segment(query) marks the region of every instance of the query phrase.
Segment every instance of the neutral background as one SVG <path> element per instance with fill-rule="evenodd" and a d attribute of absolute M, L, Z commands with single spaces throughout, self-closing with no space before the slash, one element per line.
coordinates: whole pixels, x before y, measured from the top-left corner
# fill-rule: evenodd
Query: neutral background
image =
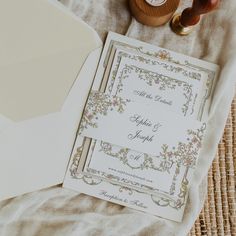
<path fill-rule="evenodd" d="M 113 31 L 163 47 L 212 62 L 219 64 L 222 69 L 212 106 L 210 121 L 210 130 L 207 143 L 209 147 L 202 157 L 195 175 L 195 184 L 190 190 L 190 195 L 183 223 L 176 224 L 120 206 L 64 189 L 59 186 L 28 194 L 9 200 L 0 203 L 0 235 L 14 236 L 19 235 L 48 235 L 52 236 L 69 235 L 97 235 L 127 236 L 131 235 L 150 236 L 155 235 L 159 236 L 174 235 L 185 236 L 191 229 L 191 235 L 236 235 L 236 209 L 235 205 L 236 197 L 235 189 L 236 163 L 236 101 L 233 102 L 229 116 L 228 115 L 234 92 L 234 86 L 236 75 L 235 47 L 236 43 L 235 25 L 236 4 L 234 0 L 223 0 L 218 10 L 204 18 L 194 32 L 189 37 L 179 37 L 172 33 L 168 24 L 158 28 L 153 28 L 141 25 L 131 18 L 126 0 L 61 0 L 65 5 L 94 28 L 100 36 L 104 40 L 108 31 Z M 224 126 L 227 116 L 229 117 L 224 133 L 219 145 L 217 154 L 215 156 L 216 144 L 222 136 Z M 191 1 L 187 0 L 182 2 L 180 9 L 190 5 Z M 207 172 L 214 157 L 215 159 L 207 177 Z M 201 210 L 200 218 L 197 218 Z M 201 212 L 204 202 L 205 206 Z"/>

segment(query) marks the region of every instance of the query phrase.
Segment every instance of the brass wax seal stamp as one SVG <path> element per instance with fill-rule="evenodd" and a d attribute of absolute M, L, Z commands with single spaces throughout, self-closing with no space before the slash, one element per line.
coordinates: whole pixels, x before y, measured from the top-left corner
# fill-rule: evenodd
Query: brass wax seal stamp
<path fill-rule="evenodd" d="M 171 27 L 173 31 L 179 35 L 187 35 L 193 31 L 195 25 L 199 23 L 202 14 L 205 14 L 212 11 L 213 10 L 218 6 L 219 2 L 219 0 L 194 0 L 191 8 L 187 8 L 181 13 L 183 14 L 178 14 L 173 17 L 171 23 Z"/>

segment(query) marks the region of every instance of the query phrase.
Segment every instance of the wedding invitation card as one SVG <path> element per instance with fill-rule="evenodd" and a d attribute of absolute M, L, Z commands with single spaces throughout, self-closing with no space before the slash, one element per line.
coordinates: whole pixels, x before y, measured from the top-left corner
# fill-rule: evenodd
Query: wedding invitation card
<path fill-rule="evenodd" d="M 91 91 L 84 108 L 83 116 L 81 120 L 72 155 L 65 178 L 63 186 L 99 198 L 175 221 L 181 221 L 187 200 L 188 191 L 197 161 L 200 154 L 204 139 L 204 134 L 207 128 L 206 122 L 211 103 L 211 99 L 219 68 L 213 64 L 183 55 L 114 33 L 109 33 L 103 51 Z"/>

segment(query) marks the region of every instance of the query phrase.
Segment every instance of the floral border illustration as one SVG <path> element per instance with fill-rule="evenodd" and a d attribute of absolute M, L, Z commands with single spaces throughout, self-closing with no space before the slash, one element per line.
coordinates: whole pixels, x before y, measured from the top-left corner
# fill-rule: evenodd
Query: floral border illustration
<path fill-rule="evenodd" d="M 184 205 L 186 200 L 187 195 L 188 185 L 189 182 L 187 178 L 187 174 L 189 170 L 195 163 L 196 159 L 192 158 L 187 158 L 187 162 L 183 161 L 180 157 L 180 160 L 177 162 L 179 167 L 185 163 L 187 164 L 186 169 L 183 180 L 182 179 L 180 191 L 178 195 L 178 199 L 176 200 L 171 198 L 150 194 L 152 201 L 156 204 L 161 207 L 166 207 L 168 206 L 177 210 L 181 209 Z M 74 170 L 77 170 L 80 156 L 81 156 L 83 148 L 83 146 L 77 148 L 77 152 L 75 154 L 73 158 L 72 164 L 70 168 L 70 172 L 72 177 L 74 178 L 83 180 L 86 184 L 93 185 L 98 185 L 103 182 L 103 180 L 98 178 L 95 178 L 89 175 L 78 173 Z M 202 127 L 196 131 L 189 130 L 188 133 L 193 136 L 193 137 L 187 146 L 187 150 L 185 145 L 180 144 L 181 149 L 181 153 L 184 152 L 189 149 L 192 150 L 193 147 L 193 152 L 193 153 L 198 152 L 199 148 L 201 147 L 201 143 L 203 136 L 203 134 L 206 128 L 206 124 L 204 123 Z M 131 188 L 124 186 L 120 186 L 116 184 L 109 182 L 110 184 L 118 186 L 123 189 L 124 187 L 127 191 L 130 190 L 130 194 L 131 196 L 133 192 L 137 192 L 145 194 L 144 192 Z M 191 157 L 189 156 L 191 152 L 187 152 L 187 157 Z M 189 161 L 190 159 L 194 161 L 190 165 Z M 174 149 L 170 152 L 176 153 L 175 149 Z M 178 173 L 178 169 L 177 167 L 177 171 Z"/>
<path fill-rule="evenodd" d="M 160 50 L 150 52 L 142 47 L 138 47 L 127 44 L 129 43 L 118 42 L 120 41 L 111 40 L 108 52 L 110 51 L 113 46 L 120 46 L 132 51 L 136 52 L 159 59 L 163 61 L 167 61 L 173 63 L 177 65 L 182 66 L 199 71 L 201 71 L 205 72 L 208 76 L 204 98 L 201 105 L 198 116 L 201 117 L 203 113 L 204 107 L 208 98 L 209 98 L 212 92 L 213 87 L 214 83 L 215 72 L 205 68 L 191 64 L 187 59 L 186 61 L 182 63 L 172 58 L 171 53 L 164 49 L 158 49 Z M 109 93 L 111 91 L 115 78 L 118 69 L 119 63 L 116 65 L 116 69 L 112 72 L 111 84 L 108 89 Z M 106 67 L 110 53 L 107 53 L 106 57 L 104 61 L 103 66 Z"/>
<path fill-rule="evenodd" d="M 126 52 L 122 51 L 119 52 L 117 58 L 116 65 L 115 63 L 114 70 L 110 73 L 112 74 L 111 78 L 112 82 L 109 88 L 108 88 L 110 92 L 111 92 L 118 70 L 121 60 L 123 57 L 126 58 L 151 65 L 159 65 L 163 67 L 165 69 L 169 71 L 177 73 L 181 73 L 185 76 L 192 79 L 197 80 L 199 81 L 201 78 L 201 74 L 197 72 L 190 72 L 181 67 L 177 66 L 179 65 L 175 63 L 175 66 L 171 64 L 171 65 L 164 62 L 167 58 L 170 59 L 171 59 L 170 55 L 165 50 L 161 50 L 154 56 L 157 58 L 161 59 L 162 61 L 153 60 L 150 58 L 145 58 L 139 55 L 132 55 Z M 151 55 L 145 54 L 149 56 Z"/>
<path fill-rule="evenodd" d="M 135 169 L 146 170 L 151 169 L 156 171 L 165 172 L 169 172 L 169 171 L 175 163 L 177 167 L 174 176 L 171 186 L 169 194 L 174 194 L 175 190 L 175 182 L 180 171 L 180 166 L 183 166 L 187 168 L 193 168 L 196 164 L 196 160 L 198 156 L 202 141 L 204 132 L 206 128 L 206 124 L 204 123 L 201 128 L 196 130 L 198 131 L 188 130 L 188 134 L 187 143 L 179 142 L 177 147 L 173 147 L 170 150 L 169 146 L 164 144 L 162 147 L 162 151 L 160 152 L 159 156 L 152 156 L 143 153 L 144 161 L 138 166 L 131 166 L 129 163 L 128 155 L 131 150 L 127 148 L 122 148 L 117 152 L 112 151 L 113 145 L 104 141 L 100 143 L 100 151 L 109 156 L 117 159 L 121 161 L 125 165 L 129 167 L 134 170 Z M 158 166 L 155 166 L 153 161 L 154 157 L 162 160 Z"/>
<path fill-rule="evenodd" d="M 111 111 L 115 109 L 118 113 L 123 113 L 125 107 L 129 101 L 128 99 L 124 99 L 120 97 L 112 96 L 110 97 L 108 94 L 102 93 L 95 91 L 91 91 L 87 102 L 84 111 L 79 130 L 79 134 L 81 134 L 83 130 L 87 129 L 89 126 L 95 128 L 97 128 L 97 124 L 96 120 L 98 119 L 98 115 L 101 115 L 106 116 L 109 110 L 110 111 Z"/>
<path fill-rule="evenodd" d="M 158 156 L 151 156 L 147 154 L 144 154 L 144 159 L 143 163 L 139 166 L 134 167 L 129 164 L 128 159 L 128 154 L 131 150 L 127 148 L 122 148 L 117 152 L 112 152 L 113 144 L 105 142 L 101 142 L 100 145 L 101 149 L 98 151 L 103 152 L 107 155 L 115 158 L 120 160 L 123 164 L 128 166 L 132 169 L 148 170 L 149 169 L 162 172 L 168 171 L 174 164 L 179 164 L 183 166 L 192 168 L 196 165 L 196 160 L 198 156 L 206 126 L 205 122 L 200 129 L 199 127 L 196 131 L 192 130 L 188 130 L 187 133 L 188 137 L 186 142 L 179 142 L 177 147 L 170 148 L 168 145 L 164 144 L 162 146 L 162 150 Z M 159 158 L 163 160 L 159 166 L 155 166 L 154 163 L 153 158 Z"/>
<path fill-rule="evenodd" d="M 142 56 L 138 55 L 131 55 L 124 51 L 120 51 L 117 58 L 117 63 L 120 63 L 122 58 L 123 57 L 128 58 L 132 60 L 138 61 L 146 64 L 153 65 L 159 65 L 163 67 L 165 69 L 171 72 L 177 73 L 181 73 L 188 78 L 189 78 L 200 81 L 201 77 L 201 74 L 198 72 L 189 71 L 175 63 L 173 64 L 169 64 L 165 63 L 165 61 L 168 57 L 168 61 L 171 60 L 170 54 L 165 50 L 160 50 L 155 57 L 163 60 L 158 61 L 150 58 L 146 58 Z"/>
<path fill-rule="evenodd" d="M 117 41 L 113 40 L 110 41 L 109 49 L 112 50 L 110 49 L 114 46 L 120 46 L 132 51 L 136 52 L 162 60 L 163 62 L 166 61 L 173 63 L 177 65 L 197 70 L 198 72 L 199 70 L 203 71 L 208 74 L 208 79 L 207 86 L 210 91 L 212 89 L 214 80 L 215 72 L 205 68 L 191 64 L 188 60 L 184 60 L 186 61 L 182 63 L 180 61 L 174 60 L 172 56 L 171 57 L 171 53 L 164 49 L 159 49 L 156 51 L 150 51 L 146 49 L 142 46 L 139 47 L 130 45 L 130 44 Z M 105 58 L 103 66 L 105 67 L 107 66 L 107 62 L 110 55 L 111 54 L 107 53 L 107 57 Z M 210 95 L 211 92 L 207 94 Z"/>
<path fill-rule="evenodd" d="M 143 194 L 150 197 L 154 203 L 160 207 L 170 207 L 179 210 L 184 206 L 186 200 L 188 183 L 186 177 L 184 181 L 182 181 L 180 193 L 178 195 L 179 198 L 176 200 L 171 198 L 165 197 L 161 195 L 159 196 L 151 194 L 148 194 L 142 191 L 128 187 L 113 183 L 109 182 L 108 183 L 119 188 L 119 190 L 118 191 L 122 193 L 122 192 L 127 191 L 130 196 L 134 194 L 135 192 Z M 104 181 L 103 180 L 98 178 L 94 178 L 93 176 L 77 172 L 78 164 L 80 157 L 82 153 L 81 150 L 83 150 L 83 146 L 77 148 L 77 151 L 73 157 L 73 161 L 70 167 L 71 178 L 81 180 L 85 183 L 91 186 L 95 186 L 100 184 Z M 187 174 L 187 170 L 185 174 L 186 176 Z"/>
<path fill-rule="evenodd" d="M 100 171 L 90 168 L 88 168 L 87 171 L 89 174 L 97 176 L 103 178 L 120 183 L 119 187 L 120 186 L 122 186 L 122 184 L 128 185 L 130 187 L 126 187 L 139 191 L 137 190 L 140 189 L 143 191 L 145 191 L 145 193 L 150 194 L 149 192 L 154 192 L 154 193 L 158 194 L 162 193 L 170 195 L 170 193 L 165 191 L 163 191 L 157 188 L 153 188 L 144 184 L 141 184 L 137 182 L 129 180 L 125 178 L 121 178 L 117 176 Z M 114 184 L 114 183 L 115 182 L 111 183 Z M 148 192 L 146 192 L 147 190 Z"/>
<path fill-rule="evenodd" d="M 193 96 L 192 85 L 184 81 L 180 81 L 180 80 L 169 77 L 159 73 L 140 68 L 134 65 L 128 65 L 126 64 L 123 69 L 120 76 L 118 77 L 119 81 L 119 83 L 116 90 L 116 95 L 123 90 L 123 80 L 127 79 L 132 72 L 133 71 L 138 74 L 138 79 L 142 80 L 148 84 L 149 86 L 153 86 L 153 84 L 159 85 L 159 90 L 163 91 L 168 89 L 170 90 L 174 90 L 178 87 L 180 87 L 183 91 L 183 96 L 186 100 L 182 107 L 182 111 L 185 117 L 189 109 L 190 103 L 194 100 Z"/>

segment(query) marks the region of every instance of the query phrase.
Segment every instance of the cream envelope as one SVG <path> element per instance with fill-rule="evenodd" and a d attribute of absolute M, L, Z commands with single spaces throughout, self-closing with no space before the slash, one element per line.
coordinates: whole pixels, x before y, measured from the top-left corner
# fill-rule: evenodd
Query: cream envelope
<path fill-rule="evenodd" d="M 57 1 L 41 0 L 23 0 L 19 1 L 9 0 L 7 1 L 1 1 L 0 10 L 0 32 L 1 32 L 0 45 L 0 113 L 13 121 L 23 120 L 61 110 L 63 104 L 81 67 L 89 53 L 102 44 L 94 30 L 93 30 L 82 21 L 77 19 L 74 15 L 66 10 Z"/>
<path fill-rule="evenodd" d="M 54 185 L 62 182 L 74 141 L 78 125 L 89 90 L 95 73 L 101 50 L 101 42 L 95 31 L 62 7 L 60 3 L 46 0 L 26 0 L 16 1 L 10 0 L 1 2 L 0 13 L 0 29 L 1 33 L 0 46 L 0 176 L 0 200 Z"/>

